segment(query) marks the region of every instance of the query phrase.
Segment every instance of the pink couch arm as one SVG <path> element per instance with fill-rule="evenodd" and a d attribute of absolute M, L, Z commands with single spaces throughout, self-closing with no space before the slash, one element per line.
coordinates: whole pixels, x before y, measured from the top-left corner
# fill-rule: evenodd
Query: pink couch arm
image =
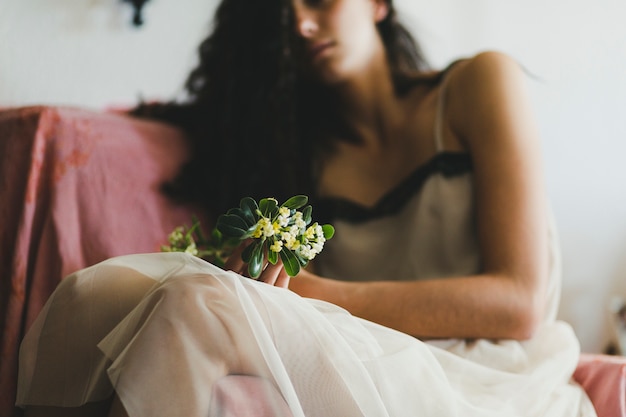
<path fill-rule="evenodd" d="M 0 416 L 10 416 L 14 401 L 18 348 L 24 334 L 61 278 L 74 271 L 113 256 L 130 253 L 158 251 L 161 244 L 166 243 L 167 234 L 177 225 L 191 222 L 192 208 L 174 205 L 159 190 L 162 183 L 174 176 L 187 154 L 184 137 L 180 131 L 161 123 L 144 121 L 122 115 L 67 108 L 30 107 L 0 111 L 0 294 L 0 350 Z"/>
<path fill-rule="evenodd" d="M 582 354 L 578 366 L 574 374 L 574 378 L 586 391 L 593 403 L 597 411 L 598 417 L 626 417 L 626 357 L 618 357 L 603 355 Z"/>

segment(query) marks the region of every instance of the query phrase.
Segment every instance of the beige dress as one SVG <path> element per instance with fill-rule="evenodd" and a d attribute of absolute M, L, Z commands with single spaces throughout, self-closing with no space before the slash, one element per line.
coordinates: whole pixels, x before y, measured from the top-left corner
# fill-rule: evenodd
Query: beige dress
<path fill-rule="evenodd" d="M 109 397 L 115 389 L 131 417 L 212 416 L 210 389 L 217 379 L 229 373 L 261 376 L 275 386 L 295 417 L 361 416 L 554 417 L 596 416 L 584 391 L 570 380 L 579 357 L 579 345 L 571 327 L 555 320 L 561 278 L 555 234 L 549 229 L 552 268 L 547 313 L 532 341 L 447 340 L 428 344 L 402 333 L 355 317 L 333 304 L 301 297 L 289 291 L 267 285 L 227 272 L 190 255 L 179 253 L 142 254 L 115 258 L 78 272 L 63 280 L 28 334 L 21 348 L 18 404 L 73 406 Z M 441 152 L 369 211 L 340 200 L 319 203 L 332 217 L 337 232 L 317 261 L 323 273 L 336 278 L 366 280 L 382 279 L 399 280 L 435 278 L 478 273 L 481 265 L 474 226 L 471 162 L 467 155 L 443 152 L 438 133 L 434 134 Z"/>

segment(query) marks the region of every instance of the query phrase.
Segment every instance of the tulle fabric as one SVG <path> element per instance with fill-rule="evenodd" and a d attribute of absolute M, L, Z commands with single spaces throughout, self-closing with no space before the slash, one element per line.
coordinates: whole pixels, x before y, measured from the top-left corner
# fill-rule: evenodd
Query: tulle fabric
<path fill-rule="evenodd" d="M 354 416 L 397 417 L 423 415 L 443 417 L 502 416 L 595 416 L 594 410 L 581 388 L 569 381 L 579 357 L 579 347 L 571 328 L 561 322 L 546 323 L 531 342 L 453 341 L 425 343 L 407 335 L 355 317 L 338 307 L 318 300 L 305 299 L 285 289 L 268 286 L 223 270 L 194 257 L 180 253 L 159 253 L 116 257 L 71 275 L 62 281 L 22 344 L 17 404 L 73 406 L 109 398 L 115 389 L 131 417 L 186 416 L 209 416 L 212 384 L 223 375 L 238 374 L 258 376 L 274 384 L 294 416 Z"/>

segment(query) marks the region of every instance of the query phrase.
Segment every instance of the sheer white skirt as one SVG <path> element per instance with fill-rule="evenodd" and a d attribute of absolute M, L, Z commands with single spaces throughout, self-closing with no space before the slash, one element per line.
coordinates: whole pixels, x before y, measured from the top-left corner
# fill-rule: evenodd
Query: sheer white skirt
<path fill-rule="evenodd" d="M 220 269 L 197 258 L 181 253 L 158 253 L 117 257 L 65 277 L 28 333 L 21 347 L 17 405 L 78 406 L 87 402 L 107 399 L 115 390 L 131 417 L 208 416 L 211 409 L 211 387 L 218 378 L 230 374 L 255 375 L 273 383 L 295 416 L 358 416 L 391 417 L 410 416 L 595 416 L 594 410 L 582 389 L 569 381 L 578 361 L 579 347 L 571 328 L 560 322 L 545 324 L 533 340 L 527 342 L 447 341 L 435 344 L 424 343 L 412 337 L 353 316 L 337 306 L 316 300 L 302 298 L 290 291 L 260 283 Z"/>

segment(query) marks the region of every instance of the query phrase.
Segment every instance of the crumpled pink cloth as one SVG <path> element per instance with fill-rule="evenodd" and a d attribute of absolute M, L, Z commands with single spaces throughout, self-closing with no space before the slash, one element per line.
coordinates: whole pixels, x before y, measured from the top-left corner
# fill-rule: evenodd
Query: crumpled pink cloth
<path fill-rule="evenodd" d="M 610 356 L 598 354 L 582 354 L 578 366 L 574 374 L 574 378 L 585 390 L 592 401 L 599 417 L 626 417 L 626 357 Z"/>
<path fill-rule="evenodd" d="M 178 225 L 191 223 L 192 207 L 174 205 L 160 191 L 161 184 L 174 176 L 187 155 L 186 143 L 182 132 L 164 124 L 125 116 L 81 109 L 53 107 L 27 107 L 0 111 L 0 244 L 0 416 L 10 416 L 14 408 L 19 343 L 26 331 L 61 278 L 74 271 L 116 255 L 159 251 L 168 234 Z"/>

